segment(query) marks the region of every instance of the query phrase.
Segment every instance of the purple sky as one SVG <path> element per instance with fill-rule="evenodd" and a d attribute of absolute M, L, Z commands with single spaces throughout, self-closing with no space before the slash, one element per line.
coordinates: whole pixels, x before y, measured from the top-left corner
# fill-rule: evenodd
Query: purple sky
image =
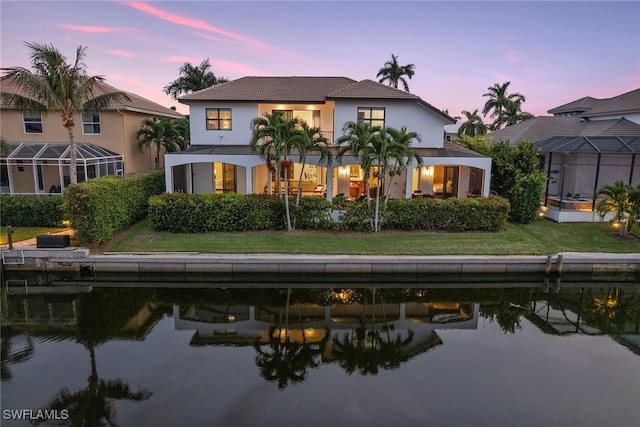
<path fill-rule="evenodd" d="M 187 108 L 162 93 L 163 86 L 178 77 L 178 69 L 185 60 L 195 65 L 210 57 L 216 75 L 234 79 L 249 75 L 345 76 L 355 79 L 375 79 L 378 69 L 395 53 L 401 64 L 414 63 L 416 73 L 409 83 L 411 92 L 452 115 L 482 107 L 486 99 L 482 96 L 493 83 L 511 81 L 510 90 L 527 96 L 523 109 L 541 116 L 549 109 L 584 96 L 603 98 L 614 96 L 640 87 L 640 2 L 453 2 L 417 1 L 300 2 L 144 1 L 0 1 L 1 66 L 31 66 L 24 41 L 54 44 L 72 61 L 78 45 L 89 45 L 86 63 L 91 74 L 104 75 L 110 85 L 141 95 L 168 107 L 175 104 L 180 112 L 187 113 Z"/>

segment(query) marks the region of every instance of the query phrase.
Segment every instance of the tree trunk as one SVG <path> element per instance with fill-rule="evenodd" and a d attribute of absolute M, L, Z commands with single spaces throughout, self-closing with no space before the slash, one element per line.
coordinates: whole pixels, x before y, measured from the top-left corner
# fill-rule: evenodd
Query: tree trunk
<path fill-rule="evenodd" d="M 296 201 L 296 206 L 299 206 L 299 204 L 301 196 L 301 186 L 304 170 L 306 163 L 306 158 L 302 157 L 300 159 L 302 165 L 298 182 L 298 187 Z"/>
<path fill-rule="evenodd" d="M 286 218 L 287 226 L 287 231 L 292 231 L 290 212 L 289 203 L 288 184 L 288 167 L 285 167 L 284 172 L 284 177 L 285 187 L 284 191 L 285 205 Z"/>
<path fill-rule="evenodd" d="M 73 132 L 73 127 L 74 125 L 72 121 L 71 123 L 65 126 L 67 129 L 70 142 L 70 184 L 77 184 L 77 149 Z"/>
<path fill-rule="evenodd" d="M 379 211 L 380 189 L 380 184 L 381 186 L 380 177 L 380 171 L 378 171 L 378 179 L 377 177 L 376 195 L 375 211 L 374 220 L 374 231 L 377 232 L 379 231 Z"/>

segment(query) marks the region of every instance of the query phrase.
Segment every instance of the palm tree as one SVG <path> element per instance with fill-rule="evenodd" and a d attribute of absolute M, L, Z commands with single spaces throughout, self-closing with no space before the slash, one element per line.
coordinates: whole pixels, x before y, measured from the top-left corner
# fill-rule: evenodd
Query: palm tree
<path fill-rule="evenodd" d="M 114 102 L 131 101 L 125 92 L 110 92 L 98 94 L 101 84 L 105 78 L 101 76 L 89 76 L 83 61 L 86 56 L 86 46 L 78 46 L 74 63 L 68 63 L 66 57 L 52 45 L 33 43 L 24 43 L 31 51 L 31 59 L 33 71 L 20 67 L 1 68 L 8 73 L 4 77 L 23 93 L 1 93 L 2 101 L 7 105 L 26 111 L 43 113 L 54 111 L 61 114 L 63 127 L 67 128 L 70 144 L 70 183 L 77 183 L 77 150 L 73 130 L 75 123 L 75 114 L 79 112 L 96 112 L 107 108 Z"/>
<path fill-rule="evenodd" d="M 164 92 L 176 99 L 181 95 L 204 89 L 230 81 L 224 77 L 218 77 L 209 69 L 212 67 L 208 58 L 201 62 L 199 66 L 193 66 L 191 63 L 185 62 L 179 71 L 179 77 L 165 86 Z"/>
<path fill-rule="evenodd" d="M 482 113 L 485 117 L 491 111 L 490 117 L 494 118 L 497 120 L 504 116 L 504 111 L 506 110 L 508 101 L 519 101 L 520 105 L 525 101 L 525 97 L 519 93 L 515 93 L 507 95 L 507 91 L 511 82 L 507 82 L 502 84 L 495 83 L 493 86 L 488 88 L 488 92 L 482 95 L 489 98 L 485 103 Z M 494 122 L 490 127 L 491 130 L 496 130 L 500 128 L 501 124 L 497 124 Z"/>
<path fill-rule="evenodd" d="M 472 112 L 463 110 L 462 113 L 465 116 L 466 120 L 460 127 L 458 131 L 458 136 L 465 135 L 471 136 L 484 135 L 487 133 L 487 127 L 480 116 L 478 112 L 480 110 L 476 109 Z"/>
<path fill-rule="evenodd" d="M 278 195 L 282 198 L 280 180 L 280 172 L 283 171 L 283 177 L 285 186 L 284 195 L 287 230 L 292 231 L 289 201 L 289 169 L 291 165 L 290 155 L 291 149 L 298 134 L 296 127 L 297 122 L 295 119 L 287 120 L 279 113 L 264 113 L 263 116 L 255 118 L 251 121 L 251 126 L 252 136 L 250 142 L 250 147 L 253 153 L 257 153 L 261 158 L 265 159 L 269 171 L 276 174 L 276 180 Z M 273 159 L 275 167 L 270 164 Z"/>
<path fill-rule="evenodd" d="M 597 196 L 604 195 L 608 198 L 596 202 L 596 210 L 602 219 L 609 212 L 615 214 L 610 222 L 614 227 L 619 227 L 619 235 L 623 237 L 627 236 L 632 227 L 638 219 L 640 212 L 640 185 L 635 188 L 619 179 L 612 185 L 604 185 L 597 190 Z"/>
<path fill-rule="evenodd" d="M 297 122 L 298 132 L 293 140 L 293 144 L 299 153 L 299 161 L 302 165 L 298 181 L 298 186 L 296 206 L 299 205 L 301 194 L 301 184 L 306 162 L 307 155 L 312 152 L 319 153 L 321 162 L 325 160 L 329 166 L 333 160 L 327 144 L 327 138 L 322 135 L 319 127 L 310 127 L 306 121 L 302 120 Z"/>
<path fill-rule="evenodd" d="M 177 143 L 181 150 L 185 150 L 189 147 L 190 143 L 190 123 L 189 116 L 175 120 L 174 124 L 175 128 L 178 133 L 179 137 Z"/>
<path fill-rule="evenodd" d="M 411 79 L 415 72 L 415 64 L 399 65 L 396 55 L 392 54 L 390 61 L 385 62 L 384 66 L 380 68 L 376 76 L 379 80 L 380 83 L 388 82 L 388 85 L 397 89 L 400 82 L 402 82 L 405 91 L 409 92 L 409 87 L 405 76 L 409 79 Z"/>
<path fill-rule="evenodd" d="M 494 122 L 493 125 L 495 129 L 500 129 L 503 125 L 510 126 L 535 117 L 534 115 L 528 112 L 523 112 L 521 109 L 523 99 L 517 98 L 512 99 L 506 99 L 504 102 L 503 109 L 501 113 Z"/>
<path fill-rule="evenodd" d="M 155 146 L 157 152 L 155 165 L 156 169 L 160 166 L 160 153 L 163 148 L 168 152 L 176 152 L 183 142 L 180 135 L 175 126 L 174 121 L 166 117 L 155 117 L 153 118 L 144 120 L 140 129 L 135 133 L 138 141 L 136 146 L 139 152 L 145 147 Z"/>
<path fill-rule="evenodd" d="M 370 154 L 374 164 L 377 164 L 378 168 L 377 175 L 376 198 L 374 220 L 374 231 L 379 232 L 381 227 L 380 214 L 380 190 L 384 177 L 389 176 L 389 184 L 385 195 L 384 208 L 388 201 L 390 188 L 394 177 L 401 174 L 415 158 L 420 165 L 422 162 L 421 157 L 414 151 L 411 145 L 414 140 L 421 141 L 420 136 L 414 132 L 409 132 L 404 125 L 400 131 L 390 127 L 385 127 L 378 130 L 371 139 Z"/>
<path fill-rule="evenodd" d="M 354 157 L 360 160 L 360 166 L 364 173 L 364 189 L 368 204 L 370 204 L 370 198 L 369 183 L 372 164 L 372 160 L 369 154 L 370 144 L 374 134 L 379 128 L 371 126 L 370 123 L 362 122 L 363 123 L 350 121 L 344 124 L 342 131 L 343 135 L 336 140 L 336 144 L 339 148 L 337 154 L 338 159 L 342 160 L 342 158 L 346 153 L 350 153 Z"/>

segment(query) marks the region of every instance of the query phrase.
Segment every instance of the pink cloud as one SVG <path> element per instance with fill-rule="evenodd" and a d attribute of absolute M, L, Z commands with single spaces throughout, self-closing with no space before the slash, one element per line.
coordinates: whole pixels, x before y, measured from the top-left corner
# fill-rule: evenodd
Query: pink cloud
<path fill-rule="evenodd" d="M 60 24 L 59 27 L 64 28 L 70 30 L 88 33 L 107 33 L 112 31 L 112 29 L 107 27 L 95 26 L 81 26 L 70 24 Z"/>
<path fill-rule="evenodd" d="M 212 60 L 212 68 L 218 70 L 222 70 L 229 73 L 245 76 L 249 75 L 258 76 L 270 75 L 271 74 L 261 69 L 249 66 L 248 65 L 234 62 L 215 59 L 216 60 Z"/>
<path fill-rule="evenodd" d="M 136 56 L 136 54 L 132 52 L 123 50 L 111 49 L 109 50 L 107 50 L 107 52 L 113 55 L 120 56 L 127 58 L 130 58 Z"/>
<path fill-rule="evenodd" d="M 127 4 L 133 8 L 171 23 L 218 34 L 225 36 L 231 39 L 240 41 L 252 46 L 264 49 L 270 47 L 259 41 L 254 40 L 248 37 L 219 28 L 202 21 L 166 11 L 142 2 L 132 2 Z"/>
<path fill-rule="evenodd" d="M 163 61 L 166 62 L 182 63 L 187 62 L 191 63 L 195 65 L 200 63 L 203 59 L 197 59 L 191 58 L 184 56 L 171 56 L 163 58 Z"/>
<path fill-rule="evenodd" d="M 105 75 L 106 81 L 107 83 L 112 84 L 109 82 L 118 82 L 132 85 L 136 85 L 139 84 L 139 80 L 135 78 L 127 76 L 122 75 L 118 73 L 109 73 Z"/>

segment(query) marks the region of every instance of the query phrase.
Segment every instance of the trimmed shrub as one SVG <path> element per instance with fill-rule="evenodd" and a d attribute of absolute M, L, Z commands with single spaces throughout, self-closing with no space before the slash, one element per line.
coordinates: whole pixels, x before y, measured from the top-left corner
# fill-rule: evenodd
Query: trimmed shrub
<path fill-rule="evenodd" d="M 511 194 L 512 208 L 510 214 L 510 220 L 520 223 L 526 224 L 535 220 L 537 212 L 540 208 L 542 194 L 546 178 L 545 174 L 541 172 L 536 172 L 518 177 L 514 188 Z"/>
<path fill-rule="evenodd" d="M 348 201 L 344 203 L 344 210 L 340 216 L 340 221 L 338 225 L 339 229 L 354 231 L 372 231 L 373 218 L 374 212 L 373 203 L 369 207 L 366 200 L 361 201 Z"/>
<path fill-rule="evenodd" d="M 163 192 L 165 183 L 163 170 L 146 173 L 134 174 L 123 176 L 109 176 L 92 179 L 86 182 L 72 185 L 66 189 L 63 196 L 65 209 L 69 216 L 76 233 L 76 237 L 81 244 L 92 243 L 105 243 L 118 232 L 147 215 L 149 196 Z"/>
<path fill-rule="evenodd" d="M 23 227 L 60 227 L 65 217 L 63 207 L 63 198 L 59 196 L 54 196 L 44 195 L 40 196 L 32 195 L 17 195 L 13 196 L 3 195 L 0 198 L 0 225 L 4 226 Z"/>
<path fill-rule="evenodd" d="M 155 229 L 174 232 L 185 232 L 238 231 L 276 229 L 284 229 L 284 202 L 273 196 L 259 195 L 243 195 L 235 193 L 215 194 L 202 194 L 166 193 L 150 198 L 149 203 L 149 216 L 151 224 Z"/>
<path fill-rule="evenodd" d="M 298 206 L 293 206 L 293 220 L 296 229 L 333 229 L 335 224 L 331 218 L 332 203 L 321 197 L 302 197 Z"/>
<path fill-rule="evenodd" d="M 391 199 L 388 204 L 383 226 L 385 229 L 449 231 L 457 232 L 462 231 L 497 231 L 503 229 L 508 217 L 510 206 L 506 199 L 496 196 L 491 196 L 487 198 L 468 198 L 464 199 L 450 198 L 441 201 L 434 199 Z"/>

